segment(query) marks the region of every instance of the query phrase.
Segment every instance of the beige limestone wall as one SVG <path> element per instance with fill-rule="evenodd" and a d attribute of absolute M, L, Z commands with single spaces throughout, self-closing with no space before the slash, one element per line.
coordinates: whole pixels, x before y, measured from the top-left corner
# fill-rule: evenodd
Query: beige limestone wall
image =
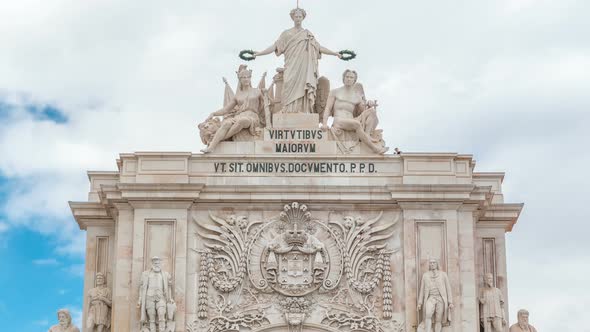
<path fill-rule="evenodd" d="M 386 221 L 401 218 L 391 245 L 400 248 L 391 255 L 393 299 L 393 311 L 401 317 L 408 331 L 414 331 L 420 320 L 415 306 L 420 277 L 427 269 L 427 259 L 432 256 L 441 260 L 441 269 L 449 275 L 455 304 L 452 327 L 447 331 L 476 331 L 479 324 L 479 306 L 476 297 L 482 284 L 481 277 L 487 271 L 494 273 L 496 284 L 508 301 L 507 286 L 505 233 L 511 230 L 522 208 L 520 204 L 505 204 L 501 188 L 504 173 L 473 173 L 474 163 L 471 156 L 454 154 L 403 154 L 399 156 L 329 156 L 273 155 L 197 155 L 189 153 L 136 153 L 122 155 L 118 162 L 119 172 L 88 172 L 91 183 L 88 202 L 71 202 L 72 210 L 81 228 L 87 229 L 86 268 L 84 295 L 93 287 L 97 264 L 106 261 L 97 255 L 99 239 L 108 240 L 107 281 L 113 293 L 112 331 L 137 331 L 139 318 L 136 306 L 141 272 L 149 268 L 150 255 L 162 256 L 164 269 L 169 269 L 174 278 L 175 298 L 178 307 L 176 331 L 185 331 L 187 324 L 197 318 L 197 285 L 199 273 L 199 250 L 203 245 L 195 235 L 194 218 L 206 218 L 209 210 L 222 215 L 244 214 L 253 219 L 275 218 L 283 204 L 297 201 L 307 204 L 317 219 L 340 220 L 347 214 L 367 217 L 383 210 Z M 227 173 L 215 171 L 215 163 L 228 162 L 320 162 L 373 163 L 376 173 L 310 173 Z M 84 320 L 88 305 L 84 300 Z"/>

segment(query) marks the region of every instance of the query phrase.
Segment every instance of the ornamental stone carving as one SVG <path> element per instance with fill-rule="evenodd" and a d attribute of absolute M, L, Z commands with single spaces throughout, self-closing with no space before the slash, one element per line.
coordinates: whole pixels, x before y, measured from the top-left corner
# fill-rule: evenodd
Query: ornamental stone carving
<path fill-rule="evenodd" d="M 151 260 L 152 265 L 151 269 L 143 272 L 141 276 L 139 294 L 140 294 L 137 306 L 140 310 L 140 323 L 142 332 L 175 332 L 175 319 L 176 305 L 172 296 L 172 281 L 169 273 L 161 269 L 161 259 L 155 255 Z"/>
<path fill-rule="evenodd" d="M 72 324 L 72 318 L 70 313 L 68 309 L 62 309 L 58 310 L 57 315 L 59 323 L 55 325 L 52 326 L 49 330 L 49 332 L 80 332 L 78 328 Z"/>
<path fill-rule="evenodd" d="M 249 220 L 246 216 L 234 215 L 223 218 L 209 211 L 207 219 L 192 218 L 196 225 L 197 243 L 203 243 L 198 250 L 200 258 L 198 278 L 198 319 L 187 326 L 188 331 L 261 331 L 269 326 L 296 332 L 305 330 L 306 323 L 322 327 L 327 331 L 345 330 L 356 331 L 403 331 L 403 324 L 393 319 L 390 255 L 396 252 L 388 247 L 388 242 L 395 232 L 396 221 L 382 222 L 383 212 L 367 221 L 360 216 L 347 216 L 342 220 L 316 220 L 305 204 L 295 202 L 284 205 L 282 212 L 267 220 Z"/>
<path fill-rule="evenodd" d="M 88 317 L 86 326 L 89 331 L 96 332 L 106 332 L 110 327 L 111 319 L 111 315 L 112 300 L 110 288 L 107 288 L 105 276 L 100 272 L 96 274 L 96 287 L 89 290 L 88 294 L 89 302 Z"/>

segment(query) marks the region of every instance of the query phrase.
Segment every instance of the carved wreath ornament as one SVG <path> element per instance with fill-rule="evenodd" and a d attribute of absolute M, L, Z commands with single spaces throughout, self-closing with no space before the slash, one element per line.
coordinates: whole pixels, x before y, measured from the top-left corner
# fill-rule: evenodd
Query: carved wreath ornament
<path fill-rule="evenodd" d="M 388 249 L 385 242 L 393 236 L 395 222 L 378 223 L 382 216 L 382 211 L 376 218 L 364 221 L 360 218 L 346 217 L 341 221 L 322 221 L 313 219 L 306 205 L 294 202 L 283 206 L 283 210 L 278 216 L 267 221 L 252 221 L 243 216 L 231 216 L 225 219 L 209 213 L 209 221 L 193 219 L 197 226 L 197 234 L 203 241 L 203 248 L 200 252 L 200 262 L 198 285 L 198 320 L 188 325 L 188 332 L 205 331 L 209 332 L 250 330 L 255 331 L 266 325 L 275 324 L 277 314 L 281 315 L 291 331 L 301 331 L 304 322 L 315 309 L 325 313 L 321 322 L 327 331 L 338 330 L 355 330 L 360 322 L 368 322 L 364 331 L 383 331 L 383 321 L 392 319 L 392 294 L 390 256 L 394 251 Z M 382 310 L 378 318 L 374 309 L 377 303 Z M 354 305 L 356 315 L 346 306 Z M 373 295 L 378 290 L 379 296 Z"/>

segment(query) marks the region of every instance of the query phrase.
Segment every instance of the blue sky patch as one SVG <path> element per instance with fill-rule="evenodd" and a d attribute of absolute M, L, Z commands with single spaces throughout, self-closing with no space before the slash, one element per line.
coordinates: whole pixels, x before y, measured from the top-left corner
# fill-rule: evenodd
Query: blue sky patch
<path fill-rule="evenodd" d="M 51 121 L 58 124 L 63 124 L 68 122 L 68 118 L 66 114 L 61 110 L 57 107 L 49 104 L 42 104 L 26 103 L 23 105 L 16 105 L 0 100 L 0 119 L 7 117 L 9 113 L 16 112 L 23 109 L 28 113 L 33 116 L 35 120 L 42 121 Z"/>

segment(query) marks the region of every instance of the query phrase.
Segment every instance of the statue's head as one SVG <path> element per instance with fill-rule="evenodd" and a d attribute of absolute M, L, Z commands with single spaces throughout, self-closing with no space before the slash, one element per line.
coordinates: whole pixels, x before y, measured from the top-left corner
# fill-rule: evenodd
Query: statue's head
<path fill-rule="evenodd" d="M 492 287 L 493 287 L 493 285 L 494 279 L 492 274 L 490 273 L 486 273 L 484 276 L 484 281 L 487 286 Z"/>
<path fill-rule="evenodd" d="M 290 16 L 292 20 L 296 23 L 300 23 L 304 20 L 306 16 L 306 12 L 304 9 L 300 8 L 295 8 L 290 11 Z"/>
<path fill-rule="evenodd" d="M 151 260 L 152 264 L 152 270 L 156 272 L 160 272 L 161 270 L 161 259 L 157 256 L 153 256 Z"/>
<path fill-rule="evenodd" d="M 70 326 L 72 320 L 71 315 L 68 309 L 59 309 L 57 313 L 58 321 L 59 321 L 59 325 L 66 328 Z"/>
<path fill-rule="evenodd" d="M 529 321 L 529 312 L 525 309 L 520 309 L 517 314 L 518 319 L 518 323 L 521 325 L 528 325 Z"/>
<path fill-rule="evenodd" d="M 240 87 L 251 86 L 251 84 L 252 70 L 249 70 L 246 65 L 241 65 L 238 70 L 237 72 L 237 76 L 239 81 L 239 85 Z"/>
<path fill-rule="evenodd" d="M 432 271 L 437 270 L 439 269 L 439 265 L 437 260 L 432 258 L 430 259 L 429 260 L 429 270 Z"/>
<path fill-rule="evenodd" d="M 353 70 L 349 69 L 346 69 L 343 74 L 342 77 L 342 78 L 344 85 L 348 86 L 352 86 L 353 85 L 357 82 L 358 76 L 357 72 Z"/>
<path fill-rule="evenodd" d="M 95 277 L 96 283 L 97 286 L 101 286 L 105 285 L 105 277 L 103 273 L 99 272 L 98 272 Z"/>

